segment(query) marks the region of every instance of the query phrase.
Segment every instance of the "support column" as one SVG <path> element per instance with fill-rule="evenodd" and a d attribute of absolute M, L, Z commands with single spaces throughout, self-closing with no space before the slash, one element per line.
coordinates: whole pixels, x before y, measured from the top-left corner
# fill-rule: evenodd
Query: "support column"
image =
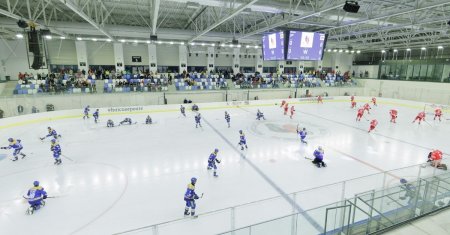
<path fill-rule="evenodd" d="M 233 51 L 233 65 L 232 63 L 233 69 L 233 73 L 235 74 L 240 72 L 240 57 L 239 59 L 240 52 L 240 48 L 234 48 Z"/>
<path fill-rule="evenodd" d="M 184 45 L 179 45 L 179 73 L 183 73 L 183 71 L 186 71 L 187 73 L 187 47 Z"/>
<path fill-rule="evenodd" d="M 89 69 L 89 65 L 87 59 L 87 52 L 86 41 L 75 41 L 76 50 L 77 56 L 78 68 L 81 72 L 83 70 L 87 73 Z"/>
<path fill-rule="evenodd" d="M 148 44 L 149 63 L 149 68 L 150 72 L 156 73 L 157 71 L 157 58 L 156 45 L 154 44 Z"/>
<path fill-rule="evenodd" d="M 215 53 L 214 47 L 208 47 L 207 50 L 207 70 L 208 72 L 213 71 L 214 73 L 215 69 L 215 60 L 214 51 Z"/>
<path fill-rule="evenodd" d="M 255 71 L 260 73 L 261 75 L 263 72 L 263 65 L 262 52 L 261 50 L 257 50 L 256 54 L 255 67 Z"/>
<path fill-rule="evenodd" d="M 278 76 L 284 73 L 285 61 L 278 61 L 277 72 L 277 74 Z"/>
<path fill-rule="evenodd" d="M 124 58 L 123 51 L 123 44 L 121 43 L 114 43 L 114 56 L 115 68 L 116 72 L 121 72 L 125 70 Z"/>

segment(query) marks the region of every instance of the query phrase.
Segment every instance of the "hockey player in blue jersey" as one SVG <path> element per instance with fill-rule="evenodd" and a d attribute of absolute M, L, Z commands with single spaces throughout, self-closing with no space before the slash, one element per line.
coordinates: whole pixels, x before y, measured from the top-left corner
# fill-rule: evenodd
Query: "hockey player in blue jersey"
<path fill-rule="evenodd" d="M 38 181 L 34 181 L 33 183 L 33 187 L 28 190 L 26 197 L 24 196 L 27 200 L 30 205 L 29 210 L 28 208 L 27 213 L 31 215 L 35 211 L 39 209 L 45 205 L 45 203 L 44 199 L 48 198 L 47 197 L 47 194 L 43 187 L 40 186 Z"/>
<path fill-rule="evenodd" d="M 185 111 L 185 107 L 182 105 L 181 104 L 180 110 L 181 114 L 185 117 L 186 117 Z"/>
<path fill-rule="evenodd" d="M 60 135 L 58 135 L 56 131 L 57 130 L 55 130 L 50 127 L 48 127 L 48 134 L 46 136 L 39 138 L 42 140 L 43 140 L 48 137 L 54 137 L 52 138 L 56 139 L 60 137 L 62 136 Z"/>
<path fill-rule="evenodd" d="M 246 149 L 248 148 L 246 142 L 245 134 L 244 134 L 242 130 L 239 130 L 240 136 L 240 140 L 239 145 L 241 146 L 241 150 L 244 150 L 244 145 Z"/>
<path fill-rule="evenodd" d="M 199 111 L 199 109 L 198 105 L 194 104 L 192 107 L 192 111 Z"/>
<path fill-rule="evenodd" d="M 84 114 L 83 119 L 88 118 L 89 118 L 90 105 L 89 107 L 89 105 L 85 107 L 84 110 Z"/>
<path fill-rule="evenodd" d="M 257 118 L 255 119 L 260 120 L 262 117 L 264 121 L 265 119 L 264 115 L 258 108 L 257 113 Z"/>
<path fill-rule="evenodd" d="M 321 167 L 325 167 L 327 166 L 323 161 L 324 155 L 324 151 L 320 145 L 318 148 L 318 149 L 315 150 L 313 154 L 314 156 L 314 160 L 311 162 L 314 164 L 319 168 Z"/>
<path fill-rule="evenodd" d="M 307 135 L 306 128 L 303 128 L 303 129 L 299 131 L 297 126 L 297 132 L 299 136 L 302 143 L 307 144 L 307 141 L 305 140 Z"/>
<path fill-rule="evenodd" d="M 12 159 L 12 161 L 16 161 L 18 160 L 18 156 L 16 155 L 21 155 L 23 160 L 23 158 L 27 156 L 25 155 L 27 154 L 21 153 L 21 151 L 23 148 L 22 144 L 20 139 L 14 140 L 13 138 L 9 138 L 8 140 L 9 144 L 7 147 L 1 147 L 1 149 L 14 149 L 13 155 L 14 159 Z"/>
<path fill-rule="evenodd" d="M 225 119 L 228 125 L 228 128 L 230 128 L 230 118 L 231 120 L 229 113 L 228 114 L 226 110 L 225 112 Z"/>
<path fill-rule="evenodd" d="M 199 112 L 195 117 L 196 128 L 198 128 L 198 126 L 202 127 L 201 122 L 201 115 Z"/>
<path fill-rule="evenodd" d="M 110 118 L 107 122 L 107 127 L 114 127 L 114 123 Z"/>
<path fill-rule="evenodd" d="M 125 118 L 122 122 L 121 120 L 120 125 L 127 124 L 131 125 L 132 123 L 133 125 L 131 118 L 127 118 L 129 117 Z"/>
<path fill-rule="evenodd" d="M 217 172 L 216 173 L 217 169 L 216 163 L 220 163 L 220 161 L 221 160 L 217 159 L 217 155 L 219 151 L 218 149 L 215 149 L 213 153 L 211 153 L 208 159 L 208 165 L 207 170 L 208 170 L 214 169 L 214 174 L 212 174 L 216 177 L 218 177 Z"/>
<path fill-rule="evenodd" d="M 147 124 L 152 124 L 152 118 L 148 115 L 145 122 Z"/>
<path fill-rule="evenodd" d="M 191 179 L 191 183 L 187 185 L 187 189 L 184 196 L 184 199 L 186 203 L 185 208 L 184 215 L 189 215 L 189 207 L 191 210 L 190 216 L 195 216 L 195 211 L 196 205 L 195 200 L 199 199 L 199 197 L 195 192 L 195 185 L 197 181 L 198 180 L 194 177 L 192 178 Z"/>
<path fill-rule="evenodd" d="M 97 110 L 93 113 L 94 120 L 96 124 L 98 122 L 99 114 L 99 109 L 95 109 Z"/>
<path fill-rule="evenodd" d="M 61 155 L 61 148 L 59 144 L 58 144 L 56 139 L 52 139 L 51 142 L 51 151 L 53 152 L 53 156 L 55 160 L 54 164 L 57 165 L 61 164 L 62 162 L 60 157 Z"/>

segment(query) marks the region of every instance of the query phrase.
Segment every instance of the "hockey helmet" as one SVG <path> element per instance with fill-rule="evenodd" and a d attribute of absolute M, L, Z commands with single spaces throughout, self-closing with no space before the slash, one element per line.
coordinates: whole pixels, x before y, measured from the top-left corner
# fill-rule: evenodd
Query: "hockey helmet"
<path fill-rule="evenodd" d="M 216 149 L 213 151 L 217 153 L 218 152 L 220 151 L 216 148 Z"/>
<path fill-rule="evenodd" d="M 13 138 L 8 138 L 9 143 L 10 142 L 13 142 L 14 141 Z"/>
<path fill-rule="evenodd" d="M 33 184 L 35 187 L 39 186 L 39 181 L 34 181 Z"/>
<path fill-rule="evenodd" d="M 241 130 L 239 130 L 239 133 L 242 134 L 244 132 Z"/>
<path fill-rule="evenodd" d="M 49 127 L 47 128 L 50 130 L 53 128 Z"/>
<path fill-rule="evenodd" d="M 191 179 L 191 183 L 194 184 L 196 183 L 197 179 L 198 178 L 192 177 Z"/>
<path fill-rule="evenodd" d="M 407 180 L 403 178 L 401 180 L 400 178 L 400 182 L 403 184 L 406 184 L 407 182 Z"/>
<path fill-rule="evenodd" d="M 52 139 L 51 142 L 54 143 L 56 142 L 56 139 Z"/>
<path fill-rule="evenodd" d="M 318 148 L 319 151 L 323 151 L 323 149 L 320 145 Z"/>

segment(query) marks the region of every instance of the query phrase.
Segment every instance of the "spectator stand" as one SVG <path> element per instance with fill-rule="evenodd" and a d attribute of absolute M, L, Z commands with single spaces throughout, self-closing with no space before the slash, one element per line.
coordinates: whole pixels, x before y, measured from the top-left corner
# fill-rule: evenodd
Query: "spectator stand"
<path fill-rule="evenodd" d="M 189 74 L 185 79 L 180 74 L 175 76 L 174 83 L 177 91 L 190 90 L 212 90 L 227 89 L 228 86 L 223 75 L 208 75 L 208 76 L 201 74 L 202 75 L 194 74 Z"/>
<path fill-rule="evenodd" d="M 123 92 L 149 92 L 168 91 L 168 81 L 167 77 L 159 74 L 152 76 L 139 75 L 135 74 L 131 74 L 127 73 L 115 79 L 111 79 L 105 80 L 104 87 L 104 93 Z"/>

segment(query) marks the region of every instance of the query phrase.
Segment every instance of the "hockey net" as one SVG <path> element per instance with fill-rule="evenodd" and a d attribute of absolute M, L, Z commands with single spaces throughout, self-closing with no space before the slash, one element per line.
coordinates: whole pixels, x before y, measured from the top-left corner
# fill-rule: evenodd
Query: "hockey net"
<path fill-rule="evenodd" d="M 442 118 L 441 116 L 442 121 L 447 120 L 445 121 L 450 121 L 450 106 L 448 105 L 427 104 L 425 104 L 424 109 L 425 114 L 430 117 L 434 117 L 435 111 L 438 107 L 439 108 L 442 110 Z"/>

